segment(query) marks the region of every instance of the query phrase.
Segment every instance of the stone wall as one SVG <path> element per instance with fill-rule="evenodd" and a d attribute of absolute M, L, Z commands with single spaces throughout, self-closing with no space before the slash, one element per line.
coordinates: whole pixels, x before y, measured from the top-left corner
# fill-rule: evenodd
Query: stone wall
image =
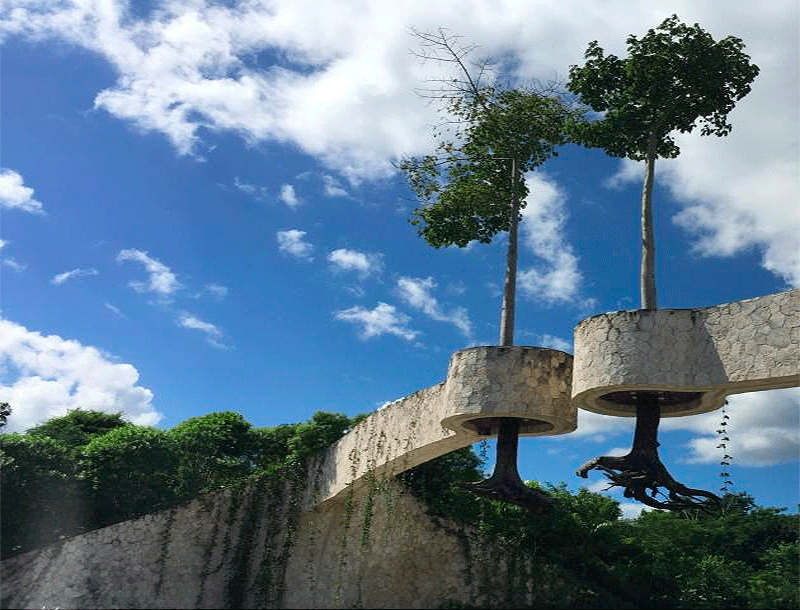
<path fill-rule="evenodd" d="M 564 434 L 577 427 L 577 410 L 571 403 L 572 355 L 557 350 L 527 346 L 479 346 L 458 351 L 451 356 L 446 381 L 388 404 L 364 420 L 331 447 L 310 488 L 312 495 L 305 500 L 308 506 L 336 497 L 351 485 L 362 486 L 365 475 L 392 476 L 454 450 L 473 444 L 497 434 L 496 419 L 502 417 L 520 417 L 523 422 L 520 433 L 527 436 Z"/>
<path fill-rule="evenodd" d="M 473 531 L 446 520 L 428 517 L 423 506 L 392 479 L 385 479 L 301 513 L 290 486 L 268 486 L 262 482 L 210 494 L 184 506 L 90 532 L 2 562 L 2 608 L 10 608 L 398 608 L 436 608 L 454 604 L 471 607 L 549 606 L 570 601 L 570 577 L 550 565 L 514 560 L 514 554 Z"/>
<path fill-rule="evenodd" d="M 593 316 L 579 323 L 574 332 L 574 372 L 572 380 L 573 404 L 579 408 L 611 415 L 633 416 L 636 407 L 617 404 L 601 397 L 608 394 L 640 389 L 703 393 L 698 400 L 685 404 L 675 404 L 661 410 L 663 416 L 678 416 L 709 411 L 721 407 L 728 394 L 800 386 L 800 290 L 794 290 L 707 308 L 620 311 Z"/>

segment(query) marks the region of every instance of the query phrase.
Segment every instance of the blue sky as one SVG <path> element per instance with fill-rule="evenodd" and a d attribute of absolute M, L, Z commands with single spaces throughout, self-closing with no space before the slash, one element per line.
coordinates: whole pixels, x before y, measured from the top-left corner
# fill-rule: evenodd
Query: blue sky
<path fill-rule="evenodd" d="M 702 307 L 774 293 L 800 285 L 798 187 L 798 12 L 796 2 L 730 3 L 692 2 L 448 2 L 241 2 L 170 1 L 150 3 L 12 0 L 0 10 L 0 307 L 0 391 L 14 408 L 7 430 L 21 430 L 76 406 L 123 412 L 131 421 L 168 428 L 192 416 L 223 410 L 239 411 L 256 427 L 303 421 L 319 410 L 356 415 L 444 380 L 450 353 L 465 347 L 497 343 L 505 242 L 436 250 L 427 246 L 407 220 L 417 203 L 392 165 L 400 156 L 429 153 L 436 109 L 417 93 L 441 68 L 413 57 L 416 41 L 408 30 L 445 28 L 480 46 L 474 55 L 513 57 L 518 83 L 565 77 L 591 40 L 622 56 L 627 34 L 641 34 L 674 13 L 709 30 L 715 38 L 738 35 L 761 72 L 750 93 L 729 116 L 734 130 L 726 139 L 680 136 L 681 157 L 658 163 L 655 205 L 659 307 Z M 572 328 L 591 314 L 638 307 L 640 166 L 570 145 L 528 179 L 531 188 L 521 232 L 516 342 L 572 351 Z M 733 490 L 750 492 L 761 505 L 798 508 L 798 391 L 793 389 L 733 396 L 729 402 Z M 631 446 L 632 420 L 580 413 L 578 431 L 561 437 L 522 439 L 519 466 L 522 477 L 600 490 L 606 486 L 600 474 L 583 482 L 573 472 L 584 460 Z M 719 490 L 718 412 L 701 416 L 665 419 L 661 425 L 662 459 L 676 478 L 691 487 Z"/>

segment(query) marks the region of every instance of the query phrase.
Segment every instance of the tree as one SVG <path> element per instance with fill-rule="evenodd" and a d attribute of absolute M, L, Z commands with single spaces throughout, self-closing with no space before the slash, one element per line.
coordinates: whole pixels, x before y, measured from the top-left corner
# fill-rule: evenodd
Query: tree
<path fill-rule="evenodd" d="M 115 429 L 130 424 L 122 418 L 121 411 L 113 414 L 100 411 L 77 408 L 71 410 L 65 415 L 52 418 L 26 431 L 26 434 L 44 436 L 55 440 L 75 452 L 88 443 L 94 438 Z"/>
<path fill-rule="evenodd" d="M 96 437 L 83 447 L 81 454 L 81 471 L 91 486 L 98 527 L 106 525 L 166 508 L 174 504 L 177 497 L 176 483 L 179 460 L 174 443 L 164 431 L 151 427 L 129 424 Z"/>
<path fill-rule="evenodd" d="M 642 247 L 640 279 L 641 309 L 656 309 L 655 252 L 652 215 L 652 191 L 656 158 L 675 158 L 680 151 L 673 137 L 674 132 L 689 133 L 699 126 L 703 135 L 725 136 L 733 129 L 727 118 L 737 101 L 746 96 L 759 70 L 743 51 L 745 45 L 740 38 L 729 36 L 717 42 L 697 24 L 689 27 L 673 15 L 641 38 L 632 35 L 627 38 L 628 57 L 623 59 L 605 53 L 595 40 L 590 43 L 585 54 L 586 63 L 583 67 L 572 66 L 567 87 L 594 110 L 604 114 L 601 120 L 574 124 L 573 139 L 586 146 L 603 148 L 608 155 L 646 162 L 641 207 Z M 602 469 L 614 484 L 625 488 L 625 495 L 653 507 L 680 510 L 719 500 L 715 494 L 685 487 L 672 478 L 657 456 L 657 430 L 662 405 L 684 398 L 674 393 L 643 390 L 621 398 L 636 407 L 637 424 L 631 452 L 623 457 L 599 457 L 582 466 L 577 473 L 584 478 L 592 468 Z"/>
<path fill-rule="evenodd" d="M 71 450 L 52 438 L 39 435 L 11 433 L 0 435 L 0 559 L 52 542 L 60 537 L 74 535 L 92 527 L 93 514 L 85 483 L 77 476 L 77 469 Z"/>
<path fill-rule="evenodd" d="M 212 413 L 187 419 L 168 431 L 167 435 L 174 446 L 179 461 L 178 470 L 178 496 L 192 497 L 203 491 L 207 491 L 244 477 L 252 471 L 253 438 L 251 432 L 250 425 L 241 414 L 227 411 Z"/>
<path fill-rule="evenodd" d="M 578 114 L 570 109 L 555 92 L 498 88 L 480 83 L 488 64 L 481 63 L 471 72 L 464 59 L 475 48 L 459 45 L 458 40 L 440 29 L 435 33 L 413 32 L 422 42 L 422 57 L 455 64 L 461 77 L 439 81 L 442 87 L 428 94 L 442 103 L 448 119 L 435 132 L 438 141 L 436 154 L 402 160 L 400 168 L 422 205 L 414 211 L 411 222 L 419 227 L 419 234 L 433 247 L 453 246 L 463 247 L 474 241 L 489 243 L 499 232 L 508 231 L 506 269 L 500 320 L 500 346 L 513 346 L 518 238 L 518 225 L 528 192 L 524 176 L 556 154 L 556 147 L 566 142 L 566 124 L 577 119 Z M 516 418 L 501 418 L 499 424 L 496 468 L 491 477 L 472 486 L 473 491 L 519 504 L 535 510 L 547 509 L 552 503 L 547 494 L 524 485 L 517 471 L 517 450 L 520 421 Z"/>
<path fill-rule="evenodd" d="M 0 402 L 0 427 L 5 426 L 7 422 L 7 418 L 10 416 L 12 411 L 9 403 L 5 402 Z"/>

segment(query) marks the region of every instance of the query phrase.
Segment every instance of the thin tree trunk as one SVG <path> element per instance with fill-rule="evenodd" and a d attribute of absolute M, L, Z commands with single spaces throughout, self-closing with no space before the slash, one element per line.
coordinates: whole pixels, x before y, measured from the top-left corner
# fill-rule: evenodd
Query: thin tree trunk
<path fill-rule="evenodd" d="M 641 220 L 642 242 L 642 251 L 640 277 L 641 309 L 657 309 L 657 304 L 655 274 L 655 248 L 652 212 L 652 193 L 654 174 L 654 166 L 656 157 L 655 150 L 656 140 L 651 137 L 646 160 L 646 173 L 642 193 L 642 211 Z"/>
<path fill-rule="evenodd" d="M 508 240 L 507 262 L 500 327 L 500 346 L 513 346 L 515 307 L 515 296 L 517 261 L 518 256 L 517 251 L 519 204 L 516 193 L 517 173 L 516 159 L 511 159 L 512 166 L 511 177 L 512 182 L 511 187 L 512 199 L 510 209 Z"/>

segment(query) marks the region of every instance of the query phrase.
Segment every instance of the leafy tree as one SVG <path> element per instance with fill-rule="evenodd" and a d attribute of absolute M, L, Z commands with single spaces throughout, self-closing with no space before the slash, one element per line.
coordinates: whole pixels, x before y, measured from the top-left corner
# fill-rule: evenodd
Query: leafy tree
<path fill-rule="evenodd" d="M 96 437 L 83 448 L 81 454 L 82 473 L 91 486 L 98 525 L 106 525 L 172 506 L 177 498 L 176 485 L 179 463 L 178 451 L 167 433 L 155 428 L 129 424 Z"/>
<path fill-rule="evenodd" d="M 680 152 L 674 138 L 674 132 L 688 133 L 699 127 L 702 135 L 726 136 L 732 129 L 727 116 L 738 101 L 748 93 L 759 70 L 745 53 L 743 40 L 731 35 L 717 42 L 697 24 L 689 27 L 673 15 L 640 38 L 632 35 L 627 38 L 628 58 L 607 54 L 594 40 L 585 53 L 585 66 L 572 66 L 567 87 L 594 110 L 603 114 L 601 120 L 573 124 L 573 138 L 586 146 L 603 148 L 609 155 L 645 162 L 646 169 L 642 192 L 642 250 L 640 280 L 641 309 L 656 309 L 655 254 L 652 215 L 652 191 L 656 158 L 675 158 Z M 614 485 L 625 487 L 625 495 L 653 507 L 680 510 L 719 501 L 717 496 L 706 491 L 687 488 L 673 479 L 661 462 L 657 450 L 657 430 L 662 405 L 687 398 L 676 393 L 642 390 L 619 399 L 636 406 L 637 425 L 631 452 L 623 457 L 599 457 L 582 466 L 577 473 L 585 477 L 592 468 L 602 469 Z"/>
<path fill-rule="evenodd" d="M 435 154 L 404 159 L 399 166 L 422 205 L 413 212 L 411 223 L 419 227 L 419 234 L 433 247 L 454 246 L 463 247 L 474 241 L 489 243 L 499 232 L 508 231 L 505 280 L 500 320 L 500 346 L 513 346 L 518 238 L 518 225 L 528 192 L 524 176 L 556 154 L 556 147 L 566 142 L 566 124 L 579 118 L 554 92 L 500 88 L 480 83 L 487 64 L 481 64 L 471 72 L 464 60 L 474 48 L 461 46 L 456 38 L 439 29 L 437 33 L 414 32 L 422 44 L 424 58 L 456 64 L 461 76 L 441 82 L 442 87 L 431 95 L 442 103 L 447 117 L 445 124 L 453 127 L 453 133 L 435 132 L 438 142 Z M 497 427 L 498 438 L 496 467 L 492 477 L 471 487 L 474 492 L 504 499 L 540 512 L 552 504 L 547 495 L 524 485 L 518 475 L 516 460 L 520 420 L 516 418 L 502 418 Z"/>
<path fill-rule="evenodd" d="M 176 492 L 181 496 L 193 496 L 202 491 L 207 491 L 241 478 L 251 473 L 253 467 L 252 460 L 253 440 L 250 423 L 240 414 L 232 412 L 217 412 L 184 420 L 166 433 L 173 445 L 179 460 L 177 477 L 179 482 Z"/>
<path fill-rule="evenodd" d="M 290 439 L 295 435 L 298 424 L 284 424 L 269 428 L 251 428 L 251 434 L 253 446 L 254 465 L 256 469 L 267 472 L 271 472 L 283 466 L 291 450 L 289 446 Z"/>
<path fill-rule="evenodd" d="M 6 425 L 7 419 L 11 414 L 12 410 L 8 402 L 0 402 L 0 428 Z"/>
<path fill-rule="evenodd" d="M 49 542 L 60 537 L 73 535 L 91 527 L 93 517 L 85 483 L 76 476 L 76 466 L 70 449 L 55 440 L 44 436 L 13 433 L 0 435 L 0 556 L 5 557 Z"/>
<path fill-rule="evenodd" d="M 353 420 L 342 414 L 318 411 L 314 413 L 310 421 L 299 424 L 295 427 L 293 436 L 288 440 L 287 464 L 304 464 L 308 457 L 325 449 L 335 442 L 352 427 L 366 416 L 358 416 Z"/>
<path fill-rule="evenodd" d="M 69 411 L 66 415 L 55 417 L 27 430 L 26 434 L 32 435 L 45 436 L 55 440 L 71 450 L 76 451 L 88 443 L 95 437 L 128 424 L 122 417 L 121 411 L 113 414 L 100 411 L 76 408 Z"/>

